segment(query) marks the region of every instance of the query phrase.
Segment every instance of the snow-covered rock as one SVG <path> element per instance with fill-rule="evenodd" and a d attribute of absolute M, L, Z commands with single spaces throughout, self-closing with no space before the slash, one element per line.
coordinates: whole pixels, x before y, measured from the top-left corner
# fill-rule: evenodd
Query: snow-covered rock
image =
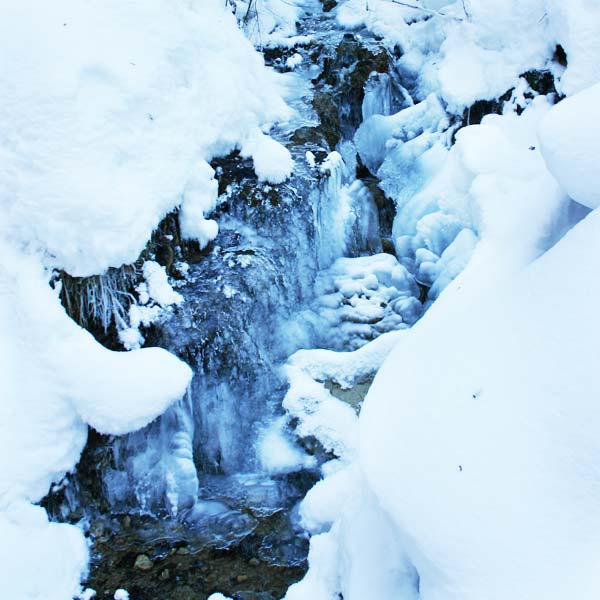
<path fill-rule="evenodd" d="M 540 128 L 541 149 L 549 169 L 569 195 L 578 202 L 590 208 L 597 208 L 600 204 L 600 170 L 597 165 L 600 154 L 600 122 L 598 118 L 598 106 L 600 106 L 600 83 L 558 103 L 545 117 Z"/>

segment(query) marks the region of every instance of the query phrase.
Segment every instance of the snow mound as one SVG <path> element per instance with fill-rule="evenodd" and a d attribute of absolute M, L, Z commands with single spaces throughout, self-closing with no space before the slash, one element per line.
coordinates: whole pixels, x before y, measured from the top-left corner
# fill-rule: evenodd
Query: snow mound
<path fill-rule="evenodd" d="M 598 106 L 600 105 L 600 83 L 562 101 L 547 114 L 540 127 L 541 149 L 549 169 L 569 195 L 578 202 L 590 208 L 597 208 L 600 204 L 600 171 L 598 167 L 598 158 L 600 154 L 600 123 L 597 117 Z"/>
<path fill-rule="evenodd" d="M 557 0 L 546 0 L 547 17 L 549 21 L 550 29 L 557 42 L 562 46 L 566 53 L 568 63 L 565 71 L 560 80 L 560 91 L 567 96 L 574 94 L 600 81 L 600 40 L 597 34 L 600 29 L 600 5 L 586 0 L 571 0 L 567 3 Z"/>
<path fill-rule="evenodd" d="M 216 233 L 214 224 L 205 224 L 200 213 L 210 209 L 215 192 L 205 161 L 243 146 L 257 130 L 291 114 L 281 97 L 282 87 L 238 29 L 234 16 L 217 0 L 197 1 L 179 4 L 164 0 L 117 2 L 61 0 L 50 5 L 38 0 L 25 0 L 4 11 L 0 24 L 2 85 L 0 91 L 0 155 L 5 166 L 0 177 L 0 206 L 4 215 L 1 230 L 46 252 L 47 264 L 66 269 L 71 275 L 86 276 L 135 261 L 163 216 L 184 201 L 184 228 L 187 236 L 198 236 L 203 244 Z M 258 146 L 260 164 L 266 143 Z M 23 46 L 23 38 L 37 41 Z"/>
<path fill-rule="evenodd" d="M 341 387 L 354 385 L 361 372 L 384 362 L 366 396 L 359 418 L 359 439 L 347 438 L 340 461 L 323 467 L 324 479 L 311 490 L 299 510 L 304 524 L 313 533 L 306 578 L 290 588 L 285 600 L 330 600 L 340 594 L 349 600 L 375 596 L 403 600 L 477 599 L 594 597 L 598 590 L 597 564 L 599 531 L 597 460 L 600 449 L 595 433 L 600 415 L 586 389 L 594 389 L 591 345 L 598 335 L 594 327 L 596 241 L 590 242 L 599 224 L 595 212 L 562 238 L 584 212 L 566 197 L 544 164 L 535 132 L 552 105 L 540 96 L 523 113 L 487 116 L 481 125 L 464 128 L 444 156 L 440 173 L 419 182 L 420 191 L 398 208 L 407 217 L 403 226 L 414 227 L 424 216 L 441 212 L 456 217 L 463 226 L 424 236 L 414 258 L 420 268 L 456 244 L 461 270 L 413 329 L 389 333 L 351 354 L 300 350 L 289 363 L 294 401 L 285 406 L 318 436 L 319 401 L 324 402 L 325 382 L 334 379 Z M 571 291 L 579 279 L 585 283 L 585 297 L 574 311 Z M 327 431 L 329 438 L 341 439 L 339 431 Z"/>
<path fill-rule="evenodd" d="M 542 257 L 500 287 L 490 284 L 483 295 L 470 294 L 458 306 L 456 293 L 443 295 L 403 344 L 392 353 L 376 379 L 361 415 L 362 465 L 372 489 L 393 521 L 419 574 L 420 599 L 475 599 L 596 597 L 599 590 L 600 479 L 596 467 L 600 454 L 597 432 L 600 414 L 596 401 L 595 346 L 598 335 L 596 273 L 600 251 L 598 239 L 599 215 L 593 212 Z M 574 311 L 571 291 L 575 285 L 581 291 Z"/>

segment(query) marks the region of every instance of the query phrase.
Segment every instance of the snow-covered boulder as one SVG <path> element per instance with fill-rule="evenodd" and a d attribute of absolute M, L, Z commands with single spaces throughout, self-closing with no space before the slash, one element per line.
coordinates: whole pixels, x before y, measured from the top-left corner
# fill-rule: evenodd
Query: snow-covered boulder
<path fill-rule="evenodd" d="M 590 208 L 597 208 L 600 204 L 600 121 L 598 113 L 600 105 L 600 83 L 558 103 L 546 116 L 541 125 L 539 133 L 542 153 L 549 169 L 569 195 L 578 202 Z"/>

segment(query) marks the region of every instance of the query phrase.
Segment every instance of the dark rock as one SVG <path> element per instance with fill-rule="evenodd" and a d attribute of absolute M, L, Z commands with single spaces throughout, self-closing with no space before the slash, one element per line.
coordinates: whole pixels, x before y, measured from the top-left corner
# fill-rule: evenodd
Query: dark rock
<path fill-rule="evenodd" d="M 275 600 L 275 598 L 270 594 L 266 592 L 244 591 L 239 591 L 234 594 L 233 597 L 234 600 Z"/>

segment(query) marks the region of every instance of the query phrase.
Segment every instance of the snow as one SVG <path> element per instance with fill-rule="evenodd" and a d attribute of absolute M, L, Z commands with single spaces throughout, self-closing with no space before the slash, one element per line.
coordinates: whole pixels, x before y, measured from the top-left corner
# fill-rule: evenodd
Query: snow
<path fill-rule="evenodd" d="M 116 589 L 114 596 L 114 600 L 129 600 L 130 597 L 128 592 L 126 590 L 122 589 L 118 589 L 117 591 Z"/>
<path fill-rule="evenodd" d="M 168 281 L 165 267 L 161 266 L 154 261 L 145 261 L 142 270 L 143 276 L 146 282 L 149 299 L 153 300 L 163 307 L 173 304 L 179 304 L 183 302 L 183 298 L 179 293 L 175 292 Z"/>
<path fill-rule="evenodd" d="M 271 425 L 262 432 L 258 445 L 258 456 L 263 470 L 270 474 L 277 474 L 290 473 L 314 466 L 315 460 L 304 452 L 294 443 L 286 429 L 286 425 L 287 421 L 286 417 L 280 417 L 274 421 Z"/>
<path fill-rule="evenodd" d="M 283 80 L 269 69 L 237 27 L 236 19 L 221 1 L 209 0 L 178 3 L 165 0 L 118 2 L 59 0 L 51 5 L 37 0 L 3 6 L 0 22 L 0 155 L 3 167 L 0 177 L 0 357 L 0 574 L 3 596 L 26 599 L 63 600 L 80 595 L 79 582 L 87 567 L 88 548 L 81 528 L 49 522 L 43 509 L 31 505 L 46 495 L 50 487 L 75 468 L 91 425 L 101 433 L 119 435 L 143 427 L 184 395 L 192 374 L 188 366 L 164 350 L 149 347 L 120 353 L 107 350 L 68 318 L 59 301 L 59 289 L 51 289 L 52 269 L 61 269 L 75 276 L 103 275 L 108 268 L 135 263 L 163 216 L 179 206 L 182 235 L 205 245 L 217 235 L 217 223 L 205 218 L 216 202 L 216 183 L 208 163 L 213 157 L 244 149 L 255 161 L 258 177 L 281 182 L 294 168 L 288 151 L 267 135 L 273 123 L 292 115 L 282 96 L 287 91 Z M 164 268 L 149 260 L 143 267 L 144 282 L 138 288 L 138 302 L 131 307 L 130 327 L 121 329 L 121 340 L 131 349 L 144 342 L 139 330 L 182 298 L 169 284 Z"/>
<path fill-rule="evenodd" d="M 282 45 L 291 47 L 300 41 L 296 35 L 296 23 L 300 18 L 305 0 L 235 0 L 236 14 L 248 38 L 258 47 L 276 47 Z"/>
<path fill-rule="evenodd" d="M 451 2 L 406 2 L 418 8 L 413 9 L 389 0 L 347 0 L 337 10 L 337 22 L 348 28 L 358 28 L 363 25 L 381 37 L 391 46 L 398 44 L 404 53 L 396 63 L 404 75 L 415 80 L 418 99 L 423 100 L 431 93 L 437 94 L 451 113 L 458 114 L 478 100 L 497 98 L 515 86 L 520 75 L 532 69 L 548 69 L 557 75 L 559 91 L 567 95 L 576 93 L 600 80 L 600 43 L 596 34 L 600 25 L 600 8 L 596 3 L 583 0 L 566 3 L 556 0 L 474 0 Z M 558 43 L 566 50 L 568 63 L 566 70 L 552 60 Z"/>
<path fill-rule="evenodd" d="M 216 205 L 218 193 L 218 183 L 214 178 L 214 171 L 206 162 L 201 162 L 197 170 L 187 183 L 183 195 L 183 199 L 179 215 L 182 238 L 197 240 L 202 249 L 217 236 L 218 230 L 218 224 L 213 220 L 204 218 Z"/>
<path fill-rule="evenodd" d="M 165 0 L 118 2 L 60 0 L 50 6 L 39 0 L 27 0 L 5 8 L 0 26 L 2 90 L 0 98 L 0 132 L 3 169 L 0 181 L 3 232 L 15 239 L 26 240 L 45 252 L 47 264 L 63 268 L 73 275 L 89 275 L 135 261 L 161 218 L 185 199 L 184 223 L 209 207 L 214 184 L 207 176 L 207 160 L 241 147 L 262 128 L 291 114 L 281 97 L 282 87 L 275 74 L 265 69 L 262 60 L 237 28 L 234 17 L 219 0 L 194 1 L 181 5 Z M 198 224 L 203 242 L 214 233 L 214 225 Z M 257 146 L 260 163 L 271 144 L 264 141 Z M 187 234 L 194 232 L 193 224 L 187 224 Z M 23 38 L 37 41 L 23 46 Z"/>
<path fill-rule="evenodd" d="M 373 490 L 395 522 L 402 539 L 409 541 L 410 557 L 420 576 L 420 598 L 592 598 L 598 596 L 598 534 L 600 530 L 597 427 L 600 415 L 594 401 L 597 288 L 593 274 L 597 268 L 599 216 L 594 212 L 540 259 L 500 285 L 489 285 L 483 294 L 475 290 L 476 280 L 468 267 L 461 279 L 473 286 L 467 292 L 457 279 L 450 292 L 442 296 L 402 345 L 394 351 L 376 379 L 361 416 L 362 465 Z M 580 291 L 575 311 L 571 291 L 576 285 Z M 397 393 L 399 376 L 402 382 L 401 397 Z M 381 456 L 394 456 L 393 465 Z"/>
<path fill-rule="evenodd" d="M 246 142 L 242 149 L 242 154 L 253 156 L 254 168 L 259 180 L 275 184 L 283 182 L 291 173 L 293 169 L 294 162 L 288 149 L 279 142 L 257 130 Z"/>
<path fill-rule="evenodd" d="M 600 41 L 597 34 L 600 24 L 600 7 L 597 3 L 584 0 L 571 0 L 567 3 L 556 0 L 546 0 L 546 13 L 552 33 L 557 42 L 563 47 L 567 55 L 568 65 L 560 80 L 559 91 L 568 96 L 575 94 L 600 81 Z"/>
<path fill-rule="evenodd" d="M 600 204 L 600 173 L 596 159 L 600 154 L 600 123 L 597 117 L 597 108 L 600 102 L 600 84 L 597 84 L 561 102 L 548 113 L 541 125 L 540 132 L 541 149 L 549 169 L 569 195 L 578 202 L 590 208 L 597 208 Z"/>
<path fill-rule="evenodd" d="M 294 69 L 302 63 L 303 59 L 302 55 L 298 53 L 295 53 L 286 60 L 286 67 L 290 69 Z"/>
<path fill-rule="evenodd" d="M 88 423 L 104 433 L 120 434 L 140 428 L 161 413 L 184 393 L 191 376 L 190 368 L 164 350 L 153 348 L 126 353 L 112 352 L 102 347 L 85 331 L 68 318 L 36 256 L 24 256 L 2 242 L 3 269 L 0 278 L 0 327 L 3 332 L 0 343 L 0 397 L 0 574 L 3 592 L 10 598 L 62 600 L 78 594 L 80 577 L 87 567 L 87 544 L 80 528 L 66 524 L 48 523 L 45 511 L 28 503 L 40 500 L 48 491 L 51 483 L 59 480 L 75 466 L 86 440 Z"/>
<path fill-rule="evenodd" d="M 365 123 L 357 146 L 378 170 L 397 205 L 393 239 L 407 269 L 431 287 L 429 311 L 410 330 L 390 332 L 350 354 L 319 350 L 297 352 L 286 368 L 292 384 L 283 406 L 300 421 L 300 434 L 314 433 L 341 459 L 324 465 L 323 478 L 309 493 L 299 508 L 302 522 L 312 535 L 308 575 L 288 590 L 286 600 L 380 597 L 402 600 L 594 598 L 600 589 L 598 567 L 600 522 L 597 430 L 600 414 L 594 402 L 598 288 L 596 282 L 599 216 L 571 201 L 559 184 L 562 169 L 573 169 L 568 146 L 577 162 L 582 125 L 590 120 L 588 107 L 569 113 L 578 96 L 554 107 L 552 98 L 536 96 L 519 115 L 514 101 L 506 104 L 503 115 L 487 115 L 480 124 L 459 129 L 449 150 L 445 131 L 424 128 L 417 118 L 414 135 L 393 127 L 403 116 L 371 118 Z M 320 410 L 330 401 L 324 382 L 333 380 L 348 388 L 360 380 L 363 355 L 372 376 L 383 362 L 364 401 L 356 429 Z M 596 186 L 591 175 L 579 176 L 588 205 Z M 566 151 L 552 164 L 546 139 Z M 414 151 L 395 152 L 412 142 Z M 591 134 L 587 152 L 595 156 Z"/>

